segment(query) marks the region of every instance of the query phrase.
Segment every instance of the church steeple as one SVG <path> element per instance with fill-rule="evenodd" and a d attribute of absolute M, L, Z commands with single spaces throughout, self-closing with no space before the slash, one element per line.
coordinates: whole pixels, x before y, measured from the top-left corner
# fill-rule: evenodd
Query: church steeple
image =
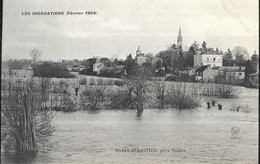
<path fill-rule="evenodd" d="M 179 32 L 178 36 L 181 37 L 182 37 L 181 34 L 181 27 L 179 27 Z"/>
<path fill-rule="evenodd" d="M 181 31 L 181 27 L 179 27 L 179 33 L 177 39 L 177 47 L 181 47 L 182 45 L 182 38 Z"/>

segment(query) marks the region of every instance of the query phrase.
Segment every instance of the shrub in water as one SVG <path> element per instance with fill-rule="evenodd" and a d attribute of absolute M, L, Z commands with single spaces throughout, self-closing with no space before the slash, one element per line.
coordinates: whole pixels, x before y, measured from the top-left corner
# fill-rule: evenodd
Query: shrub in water
<path fill-rule="evenodd" d="M 80 98 L 80 104 L 83 109 L 90 110 L 94 110 L 101 109 L 102 106 L 105 101 L 106 87 L 106 85 L 93 85 L 88 87 L 81 93 Z"/>
<path fill-rule="evenodd" d="M 79 80 L 79 84 L 82 85 L 87 85 L 87 79 L 86 78 L 82 78 Z"/>
<path fill-rule="evenodd" d="M 95 80 L 92 76 L 92 78 L 90 78 L 90 82 L 89 85 L 95 85 Z"/>
<path fill-rule="evenodd" d="M 106 79 L 105 81 L 104 79 L 104 84 L 107 85 L 113 85 L 113 80 L 111 79 Z"/>
<path fill-rule="evenodd" d="M 33 81 L 28 81 L 28 82 L 17 84 L 10 84 L 9 92 L 1 95 L 1 142 L 3 142 L 3 146 L 6 151 L 11 150 L 26 152 L 37 152 L 39 144 L 44 145 L 55 130 L 55 129 L 51 122 L 54 115 L 53 111 L 48 110 L 44 110 L 42 102 L 42 97 L 39 88 L 40 88 L 39 84 Z"/>
<path fill-rule="evenodd" d="M 198 93 L 192 84 L 190 84 L 183 82 L 176 82 L 178 83 L 174 83 L 170 88 L 168 92 L 169 92 L 169 96 L 167 98 L 167 104 L 170 104 L 173 108 L 182 109 L 189 109 L 197 107 L 201 106 L 200 105 L 200 96 L 196 93 Z"/>
<path fill-rule="evenodd" d="M 115 80 L 114 83 L 114 85 L 119 86 L 123 86 L 124 85 L 123 81 L 119 80 Z"/>
<path fill-rule="evenodd" d="M 102 78 L 98 78 L 97 81 L 98 86 L 99 85 L 103 85 L 104 84 L 104 80 Z"/>
<path fill-rule="evenodd" d="M 229 98 L 236 97 L 238 93 L 238 88 L 234 86 L 226 84 L 221 84 L 217 85 L 217 87 L 218 97 L 223 98 Z"/>

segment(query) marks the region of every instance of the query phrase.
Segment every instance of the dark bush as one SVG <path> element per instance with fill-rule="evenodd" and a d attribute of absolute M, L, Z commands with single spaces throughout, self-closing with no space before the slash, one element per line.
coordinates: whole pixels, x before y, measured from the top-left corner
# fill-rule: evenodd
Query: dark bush
<path fill-rule="evenodd" d="M 100 85 L 104 85 L 104 80 L 102 78 L 98 78 L 97 80 L 97 84 Z"/>
<path fill-rule="evenodd" d="M 237 97 L 238 95 L 238 91 L 239 91 L 237 87 L 231 85 L 225 84 L 220 84 L 216 86 L 216 89 L 218 93 L 218 97 L 223 98 L 228 98 Z"/>
<path fill-rule="evenodd" d="M 52 77 L 57 78 L 74 78 L 74 75 L 72 75 L 65 69 L 67 68 L 64 68 L 56 63 L 54 63 L 44 62 L 43 64 L 39 65 L 35 65 L 33 66 L 34 76 L 44 77 L 48 77 L 48 78 Z"/>
<path fill-rule="evenodd" d="M 85 110 L 97 110 L 101 109 L 104 105 L 106 101 L 106 99 L 105 101 L 107 89 L 105 85 L 91 85 L 93 86 L 88 86 L 80 95 L 80 106 Z"/>
<path fill-rule="evenodd" d="M 200 105 L 200 97 L 198 94 L 197 89 L 199 89 L 195 86 L 187 84 L 189 83 L 183 82 L 177 82 L 177 83 L 172 85 L 169 90 L 167 98 L 166 103 L 171 105 L 173 108 L 182 109 L 190 109 L 201 106 Z"/>
<path fill-rule="evenodd" d="M 95 79 L 93 78 L 94 77 L 90 78 L 89 82 L 90 80 L 89 85 L 95 85 L 96 83 L 95 84 Z"/>
<path fill-rule="evenodd" d="M 87 79 L 86 78 L 82 78 L 79 80 L 79 84 L 82 85 L 87 85 Z"/>
<path fill-rule="evenodd" d="M 177 80 L 176 76 L 175 76 L 171 75 L 173 76 L 168 76 L 166 79 L 166 81 L 176 81 Z"/>
<path fill-rule="evenodd" d="M 114 83 L 114 85 L 119 86 L 123 86 L 124 85 L 123 81 L 119 80 L 115 80 Z"/>
<path fill-rule="evenodd" d="M 119 89 L 115 91 L 110 92 L 108 93 L 109 101 L 110 103 L 108 104 L 109 108 L 114 109 L 135 109 L 135 103 L 134 98 L 131 92 L 130 94 L 129 91 L 126 90 L 121 88 L 122 89 Z"/>
<path fill-rule="evenodd" d="M 98 76 L 103 77 L 111 77 L 118 78 L 123 76 L 124 74 L 124 70 L 120 68 L 112 67 L 105 67 L 107 68 L 103 68 Z"/>
<path fill-rule="evenodd" d="M 113 79 L 105 79 L 104 81 L 104 85 L 113 85 L 114 82 Z"/>

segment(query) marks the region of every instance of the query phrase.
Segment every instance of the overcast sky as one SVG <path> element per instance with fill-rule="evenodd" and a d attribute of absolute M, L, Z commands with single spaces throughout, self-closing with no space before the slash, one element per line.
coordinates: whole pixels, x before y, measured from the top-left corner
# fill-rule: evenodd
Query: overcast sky
<path fill-rule="evenodd" d="M 205 40 L 208 47 L 219 48 L 224 52 L 229 48 L 233 49 L 236 46 L 242 46 L 246 48 L 251 56 L 256 49 L 258 52 L 258 26 L 259 22 L 258 13 L 258 0 L 153 0 L 46 0 L 4 0 L 3 5 L 3 32 L 2 59 L 13 59 L 30 58 L 29 53 L 31 49 L 36 48 L 42 51 L 42 60 L 80 59 L 84 59 L 96 56 L 125 58 L 127 54 L 135 54 L 138 44 L 144 53 L 151 53 L 155 54 L 161 50 L 165 50 L 170 45 L 177 42 L 178 29 L 181 25 L 183 40 L 183 47 L 187 48 L 196 40 L 200 45 Z M 21 14 L 26 11 L 30 12 L 47 11 L 51 12 L 58 11 L 97 11 L 98 15 L 66 16 L 68 15 L 54 16 L 35 16 L 31 15 L 27 16 Z"/>

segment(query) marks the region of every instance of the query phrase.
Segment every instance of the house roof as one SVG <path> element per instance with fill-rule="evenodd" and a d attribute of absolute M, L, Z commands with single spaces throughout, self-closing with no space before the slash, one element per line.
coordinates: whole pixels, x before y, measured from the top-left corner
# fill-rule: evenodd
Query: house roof
<path fill-rule="evenodd" d="M 196 72 L 202 72 L 209 66 L 202 66 L 198 68 L 197 67 Z"/>
<path fill-rule="evenodd" d="M 244 72 L 245 71 L 245 67 L 235 66 L 231 66 L 233 67 L 221 67 L 218 69 L 219 71 L 234 72 Z"/>
<path fill-rule="evenodd" d="M 93 66 L 94 66 L 98 67 L 102 65 L 105 66 L 104 64 L 100 62 L 96 62 Z"/>
<path fill-rule="evenodd" d="M 212 67 L 213 70 L 217 70 L 221 67 L 218 66 L 216 67 Z"/>
<path fill-rule="evenodd" d="M 156 57 L 152 59 L 152 64 L 156 64 L 158 60 L 159 61 L 162 61 L 162 59 L 158 57 Z"/>

